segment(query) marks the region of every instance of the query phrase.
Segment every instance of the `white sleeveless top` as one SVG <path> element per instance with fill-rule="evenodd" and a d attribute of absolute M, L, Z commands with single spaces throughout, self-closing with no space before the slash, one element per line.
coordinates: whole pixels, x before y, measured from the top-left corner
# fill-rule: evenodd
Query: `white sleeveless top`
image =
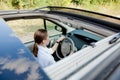
<path fill-rule="evenodd" d="M 51 65 L 55 63 L 55 61 L 52 55 L 51 55 L 53 52 L 51 48 L 49 48 L 38 45 L 38 51 L 37 60 L 41 67 L 44 68 Z"/>

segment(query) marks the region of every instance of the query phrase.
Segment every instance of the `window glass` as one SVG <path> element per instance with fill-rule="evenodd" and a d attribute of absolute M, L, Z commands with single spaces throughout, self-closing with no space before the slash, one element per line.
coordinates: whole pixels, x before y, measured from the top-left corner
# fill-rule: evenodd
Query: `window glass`
<path fill-rule="evenodd" d="M 62 28 L 54 23 L 49 21 L 46 21 L 46 25 L 49 35 L 49 36 L 58 35 L 56 34 L 61 34 L 62 32 Z M 57 30 L 55 28 L 56 26 Z"/>
<path fill-rule="evenodd" d="M 30 42 L 28 41 L 33 41 L 34 40 L 33 35 L 34 37 L 34 32 L 38 29 L 42 29 L 40 28 L 44 29 L 44 26 L 43 19 L 21 19 L 17 20 L 14 20 L 6 22 L 8 23 L 8 24 L 16 34 L 23 43 Z"/>

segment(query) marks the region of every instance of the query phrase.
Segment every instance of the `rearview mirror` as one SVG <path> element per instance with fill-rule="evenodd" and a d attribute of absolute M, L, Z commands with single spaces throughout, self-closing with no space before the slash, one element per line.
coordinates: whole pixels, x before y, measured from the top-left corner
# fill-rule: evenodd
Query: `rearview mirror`
<path fill-rule="evenodd" d="M 58 32 L 62 32 L 62 28 L 56 25 L 55 26 L 55 30 L 60 31 Z"/>

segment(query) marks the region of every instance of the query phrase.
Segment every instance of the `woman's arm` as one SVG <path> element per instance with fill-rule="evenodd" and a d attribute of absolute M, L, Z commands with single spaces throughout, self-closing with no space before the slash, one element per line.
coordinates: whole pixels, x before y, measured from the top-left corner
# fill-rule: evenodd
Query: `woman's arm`
<path fill-rule="evenodd" d="M 57 40 L 52 48 L 53 52 L 53 54 L 56 50 L 58 46 L 60 41 L 61 41 L 66 37 L 63 36 L 61 37 Z"/>

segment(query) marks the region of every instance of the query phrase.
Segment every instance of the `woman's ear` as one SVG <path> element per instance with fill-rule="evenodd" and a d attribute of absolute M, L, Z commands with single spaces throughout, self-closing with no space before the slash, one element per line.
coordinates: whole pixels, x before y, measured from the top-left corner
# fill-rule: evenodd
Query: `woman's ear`
<path fill-rule="evenodd" d="M 45 40 L 43 40 L 42 43 L 43 45 L 45 42 Z"/>

